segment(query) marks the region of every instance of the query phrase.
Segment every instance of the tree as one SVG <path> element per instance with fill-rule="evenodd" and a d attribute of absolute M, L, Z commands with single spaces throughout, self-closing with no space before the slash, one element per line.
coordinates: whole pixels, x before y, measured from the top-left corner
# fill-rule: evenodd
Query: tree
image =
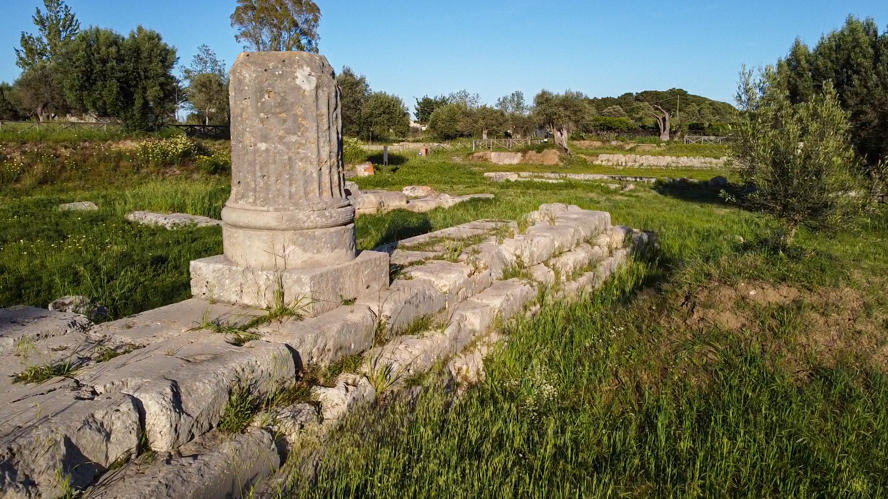
<path fill-rule="evenodd" d="M 195 111 L 193 117 L 208 126 L 210 122 L 219 123 L 228 123 L 229 117 L 228 81 L 225 63 L 217 57 L 214 51 L 204 44 L 199 47 L 197 54 L 193 57 L 191 66 L 183 70 L 183 78 L 186 84 L 185 93 L 188 101 Z"/>
<path fill-rule="evenodd" d="M 450 103 L 439 107 L 430 115 L 428 127 L 430 132 L 439 139 L 444 140 L 448 140 L 463 136 L 465 132 L 463 126 L 467 109 L 464 105 L 457 103 Z"/>
<path fill-rule="evenodd" d="M 342 71 L 336 78 L 336 80 L 341 92 L 340 100 L 342 121 L 342 133 L 347 136 L 354 137 L 358 137 L 361 133 L 363 129 L 362 114 L 363 107 L 368 97 L 372 93 L 370 87 L 364 75 L 356 75 L 349 67 L 345 66 Z"/>
<path fill-rule="evenodd" d="M 38 8 L 32 18 L 34 23 L 38 30 L 36 35 L 22 32 L 20 40 L 21 48 L 15 49 L 18 66 L 26 71 L 40 64 L 57 62 L 66 44 L 78 34 L 81 25 L 71 10 L 62 0 L 44 0 L 45 13 Z"/>
<path fill-rule="evenodd" d="M 508 95 L 501 97 L 498 99 L 495 107 L 508 115 L 512 114 L 515 115 L 525 115 L 527 112 L 527 107 L 523 92 L 517 90 Z"/>
<path fill-rule="evenodd" d="M 361 135 L 368 138 L 377 137 L 383 139 L 398 137 L 404 137 L 408 134 L 410 122 L 407 108 L 399 97 L 382 92 L 374 92 L 369 95 L 363 105 L 362 112 L 364 127 Z"/>
<path fill-rule="evenodd" d="M 94 27 L 82 32 L 70 42 L 59 62 L 67 101 L 73 110 L 80 113 L 93 113 L 99 116 L 119 117 L 126 109 L 125 95 L 127 82 L 125 77 L 124 38 L 111 30 Z"/>
<path fill-rule="evenodd" d="M 430 97 L 427 94 L 420 99 L 416 99 L 416 103 L 414 107 L 414 115 L 417 121 L 422 124 L 428 124 L 432 114 L 435 110 L 449 103 L 448 97 L 444 96 Z"/>
<path fill-rule="evenodd" d="M 120 119 L 130 128 L 144 130 L 155 129 L 171 118 L 175 109 L 178 82 L 171 72 L 177 61 L 175 50 L 162 41 L 159 33 L 139 27 L 126 38 L 110 30 L 97 28 L 91 28 L 78 35 L 66 50 L 59 65 L 63 76 L 66 99 L 76 111 L 94 113 L 98 115 Z"/>
<path fill-rule="evenodd" d="M 793 103 L 804 102 L 819 91 L 828 80 L 832 82 L 841 105 L 845 111 L 851 124 L 853 145 L 868 167 L 866 173 L 874 174 L 879 163 L 888 160 L 888 32 L 879 33 L 878 27 L 872 19 L 860 20 L 850 15 L 841 29 L 824 35 L 812 51 L 797 39 L 786 58 L 778 62 L 778 71 Z"/>
<path fill-rule="evenodd" d="M 231 26 L 237 29 L 236 40 L 245 44 L 245 48 L 257 51 L 299 51 L 318 52 L 318 26 L 321 15 L 319 7 L 311 0 L 238 0 L 234 13 L 230 16 Z"/>
<path fill-rule="evenodd" d="M 473 109 L 479 107 L 481 103 L 480 95 L 476 93 L 471 93 L 464 89 L 452 93 L 447 96 L 447 102 L 460 104 L 469 109 Z"/>
<path fill-rule="evenodd" d="M 15 94 L 13 86 L 5 82 L 0 82 L 0 120 L 18 120 L 22 118 L 19 108 L 21 107 Z"/>
<path fill-rule="evenodd" d="M 36 116 L 40 122 L 49 120 L 55 115 L 61 114 L 68 109 L 59 72 L 50 63 L 40 63 L 23 72 L 15 84 L 15 93 L 21 103 L 22 109 L 28 113 Z"/>
<path fill-rule="evenodd" d="M 156 129 L 169 119 L 175 110 L 176 100 L 177 81 L 172 72 L 177 62 L 176 50 L 165 43 L 159 33 L 139 26 L 135 31 L 130 33 L 123 46 L 126 64 L 126 85 L 123 86 L 127 97 L 128 110 L 121 116 L 125 123 L 132 128 L 144 130 Z"/>
<path fill-rule="evenodd" d="M 857 207 L 856 197 L 849 195 L 859 184 L 855 176 L 854 159 L 848 136 L 849 125 L 831 82 L 825 82 L 822 91 L 797 104 L 792 104 L 786 83 L 769 67 L 757 78 L 744 69 L 738 89 L 737 101 L 742 112 L 741 118 L 735 129 L 734 153 L 743 178 L 756 187 L 750 198 L 751 202 L 780 219 L 784 225 L 782 241 L 785 246 L 791 245 L 798 227 L 804 225 L 814 228 L 832 227 Z"/>

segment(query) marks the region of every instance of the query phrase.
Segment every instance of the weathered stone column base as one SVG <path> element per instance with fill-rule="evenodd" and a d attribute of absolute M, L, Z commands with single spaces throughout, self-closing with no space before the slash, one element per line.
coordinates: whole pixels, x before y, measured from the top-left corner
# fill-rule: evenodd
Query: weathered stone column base
<path fill-rule="evenodd" d="M 309 318 L 334 309 L 366 292 L 387 289 L 389 284 L 389 255 L 383 252 L 363 251 L 354 259 L 344 263 L 309 269 L 293 269 L 281 271 L 251 269 L 238 266 L 221 255 L 195 260 L 190 263 L 191 289 L 194 297 L 215 301 L 266 308 L 281 305 L 296 308 Z"/>

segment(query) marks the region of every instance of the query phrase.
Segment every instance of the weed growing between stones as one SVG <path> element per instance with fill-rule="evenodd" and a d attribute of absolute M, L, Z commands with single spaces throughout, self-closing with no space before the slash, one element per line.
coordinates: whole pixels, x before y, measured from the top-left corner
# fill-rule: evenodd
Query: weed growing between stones
<path fill-rule="evenodd" d="M 23 371 L 17 374 L 13 377 L 13 381 L 17 383 L 40 383 L 58 376 L 67 376 L 73 373 L 79 367 L 69 359 L 63 362 L 29 366 Z"/>
<path fill-rule="evenodd" d="M 261 399 L 253 394 L 252 388 L 249 384 L 241 382 L 235 385 L 233 389 L 230 391 L 228 404 L 226 406 L 218 426 L 223 433 L 230 434 L 242 433 L 252 421 L 259 408 L 261 403 Z"/>

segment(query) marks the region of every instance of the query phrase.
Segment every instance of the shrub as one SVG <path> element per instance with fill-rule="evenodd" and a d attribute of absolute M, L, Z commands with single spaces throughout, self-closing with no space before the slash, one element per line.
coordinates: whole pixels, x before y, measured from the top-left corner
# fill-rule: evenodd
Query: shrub
<path fill-rule="evenodd" d="M 734 153 L 743 178 L 756 187 L 749 199 L 757 206 L 770 212 L 785 224 L 781 243 L 789 246 L 799 225 L 806 225 L 816 229 L 832 227 L 859 207 L 858 197 L 852 194 L 861 185 L 854 174 L 856 162 L 848 136 L 849 125 L 831 82 L 825 82 L 822 92 L 799 104 L 791 104 L 786 84 L 770 68 L 754 80 L 750 71 L 743 71 L 738 94 L 738 103 L 744 112 L 737 126 Z"/>
<path fill-rule="evenodd" d="M 192 158 L 197 155 L 200 151 L 199 145 L 189 138 L 184 135 L 178 135 L 174 137 L 165 139 L 149 139 L 142 142 L 138 145 L 135 155 L 137 160 L 141 165 L 151 167 L 178 166 L 184 161 Z"/>
<path fill-rule="evenodd" d="M 367 160 L 367 152 L 362 147 L 360 142 L 356 139 L 347 137 L 343 139 L 343 160 L 345 164 L 354 164 L 361 163 Z"/>
<path fill-rule="evenodd" d="M 231 167 L 231 161 L 230 154 L 220 153 L 216 153 L 212 155 L 198 155 L 195 159 L 194 164 L 196 168 L 205 173 L 214 175 L 230 171 Z"/>

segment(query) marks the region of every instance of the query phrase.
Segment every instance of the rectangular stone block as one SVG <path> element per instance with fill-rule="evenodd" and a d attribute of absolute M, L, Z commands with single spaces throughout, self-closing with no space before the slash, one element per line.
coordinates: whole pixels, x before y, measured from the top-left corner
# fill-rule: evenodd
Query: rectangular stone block
<path fill-rule="evenodd" d="M 363 251 L 353 260 L 339 264 L 310 269 L 291 269 L 282 271 L 249 269 L 237 266 L 220 255 L 192 261 L 190 266 L 192 295 L 207 300 L 269 308 L 281 303 L 290 307 L 297 307 L 307 316 L 315 316 L 334 309 L 345 301 L 352 300 L 363 294 L 388 288 L 389 255 L 381 252 Z"/>

